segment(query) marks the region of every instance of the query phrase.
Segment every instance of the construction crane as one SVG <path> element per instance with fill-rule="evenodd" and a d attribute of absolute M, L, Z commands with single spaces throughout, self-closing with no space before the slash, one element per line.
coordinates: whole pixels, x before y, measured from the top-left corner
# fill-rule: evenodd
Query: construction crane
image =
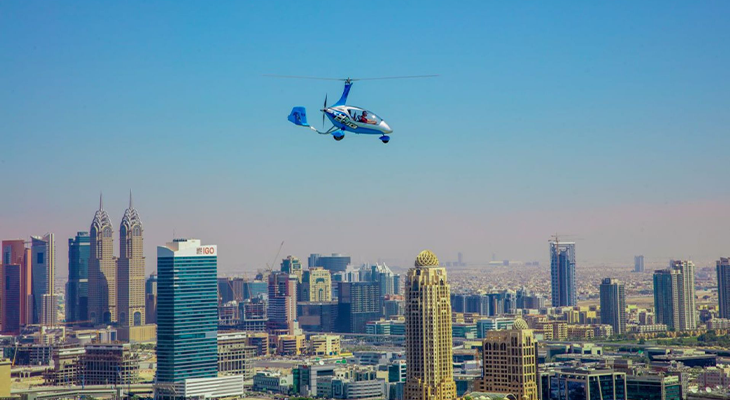
<path fill-rule="evenodd" d="M 273 272 L 273 267 L 278 259 L 284 244 L 284 241 L 282 241 L 274 258 L 274 259 L 271 264 L 266 264 L 267 269 L 266 270 L 267 273 L 270 274 Z"/>

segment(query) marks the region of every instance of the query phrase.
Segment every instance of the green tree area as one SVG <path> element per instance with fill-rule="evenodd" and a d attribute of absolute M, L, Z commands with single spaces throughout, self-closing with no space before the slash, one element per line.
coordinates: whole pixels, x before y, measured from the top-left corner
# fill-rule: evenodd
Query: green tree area
<path fill-rule="evenodd" d="M 730 335 L 724 335 L 718 336 L 714 330 L 695 336 L 682 335 L 681 337 L 656 340 L 657 344 L 675 346 L 711 346 L 730 347 Z"/>

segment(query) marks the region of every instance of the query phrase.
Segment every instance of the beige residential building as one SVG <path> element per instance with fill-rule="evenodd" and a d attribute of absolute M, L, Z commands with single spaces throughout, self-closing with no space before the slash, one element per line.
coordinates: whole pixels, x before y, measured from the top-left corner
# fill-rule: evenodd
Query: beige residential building
<path fill-rule="evenodd" d="M 404 400 L 451 400 L 457 397 L 453 374 L 451 306 L 450 301 L 450 292 L 445 268 L 439 266 L 438 258 L 431 252 L 427 250 L 419 253 L 414 266 L 408 272 L 405 288 L 405 316 L 407 373 Z"/>
<path fill-rule="evenodd" d="M 90 228 L 89 287 L 89 316 L 88 320 L 94 324 L 110 324 L 118 321 L 117 314 L 117 261 L 113 254 L 113 226 L 107 213 L 103 208 L 103 203 L 100 196 L 100 207 L 96 212 Z"/>
<path fill-rule="evenodd" d="M 475 383 L 479 392 L 501 393 L 510 393 L 522 400 L 538 400 L 537 373 L 537 342 L 527 324 L 524 320 L 517 318 L 510 330 L 496 330 L 488 331 L 483 343 L 483 377 Z"/>
<path fill-rule="evenodd" d="M 125 210 L 120 226 L 120 250 L 118 264 L 118 296 L 119 322 L 120 326 L 132 327 L 145 325 L 145 259 L 143 253 L 143 226 L 138 212 L 133 206 L 132 196 L 130 191 L 129 208 Z"/>
<path fill-rule="evenodd" d="M 314 355 L 328 356 L 329 355 L 339 355 L 340 351 L 341 341 L 340 336 L 336 335 L 314 335 L 310 337 L 311 350 L 311 354 Z"/>

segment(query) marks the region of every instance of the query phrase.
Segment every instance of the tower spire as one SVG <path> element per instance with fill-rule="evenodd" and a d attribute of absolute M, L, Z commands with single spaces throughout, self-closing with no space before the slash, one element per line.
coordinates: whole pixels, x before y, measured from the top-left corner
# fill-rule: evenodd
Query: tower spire
<path fill-rule="evenodd" d="M 130 188 L 129 201 L 129 209 L 133 209 L 133 202 L 132 191 Z"/>
<path fill-rule="evenodd" d="M 103 195 L 101 191 L 100 194 L 100 202 L 99 209 L 100 211 L 103 210 Z"/>

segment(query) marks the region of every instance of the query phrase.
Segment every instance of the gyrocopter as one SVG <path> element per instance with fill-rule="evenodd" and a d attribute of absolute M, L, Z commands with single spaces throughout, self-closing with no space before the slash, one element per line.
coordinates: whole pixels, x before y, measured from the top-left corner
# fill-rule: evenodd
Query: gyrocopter
<path fill-rule="evenodd" d="M 308 128 L 322 135 L 331 135 L 337 141 L 343 140 L 346 132 L 357 134 L 378 135 L 382 143 L 388 143 L 393 130 L 386 122 L 372 111 L 356 106 L 346 104 L 351 87 L 354 81 L 392 79 L 427 78 L 439 76 L 435 75 L 401 76 L 376 78 L 323 78 L 299 76 L 273 75 L 265 75 L 272 77 L 302 79 L 335 80 L 344 82 L 344 90 L 339 100 L 331 105 L 327 106 L 327 96 L 325 96 L 324 107 L 320 110 L 322 114 L 322 124 L 324 130 L 325 116 L 329 119 L 333 126 L 325 131 L 320 131 L 308 123 L 305 107 L 298 106 L 293 108 L 287 119 L 296 125 Z"/>

